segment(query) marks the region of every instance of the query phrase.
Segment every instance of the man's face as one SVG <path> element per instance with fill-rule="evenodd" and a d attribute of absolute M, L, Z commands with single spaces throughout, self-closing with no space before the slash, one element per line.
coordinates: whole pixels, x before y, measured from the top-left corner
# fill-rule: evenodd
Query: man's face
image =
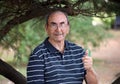
<path fill-rule="evenodd" d="M 48 19 L 48 24 L 46 26 L 46 31 L 49 37 L 49 41 L 50 40 L 55 42 L 64 41 L 66 36 L 69 32 L 69 25 L 66 17 L 63 13 L 59 12 L 58 12 L 56 13 L 55 13 L 51 15 L 50 16 Z"/>

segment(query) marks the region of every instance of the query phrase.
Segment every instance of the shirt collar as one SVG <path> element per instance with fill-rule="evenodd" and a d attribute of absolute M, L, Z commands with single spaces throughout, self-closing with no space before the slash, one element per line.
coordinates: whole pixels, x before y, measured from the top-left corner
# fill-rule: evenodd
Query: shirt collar
<path fill-rule="evenodd" d="M 48 41 L 49 37 L 47 37 L 44 42 L 45 44 L 45 46 L 49 51 L 55 53 L 53 52 L 58 52 L 58 50 Z M 69 47 L 68 41 L 65 40 L 65 50 L 70 48 Z"/>

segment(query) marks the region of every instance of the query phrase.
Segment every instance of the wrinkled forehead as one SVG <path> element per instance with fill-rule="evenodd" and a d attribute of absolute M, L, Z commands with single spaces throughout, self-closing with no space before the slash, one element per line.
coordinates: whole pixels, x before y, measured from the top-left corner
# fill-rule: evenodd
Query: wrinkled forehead
<path fill-rule="evenodd" d="M 67 17 L 64 13 L 60 12 L 56 12 L 54 13 L 53 13 L 49 16 L 48 21 L 48 23 L 54 22 L 57 23 L 65 22 L 66 24 L 68 22 Z"/>

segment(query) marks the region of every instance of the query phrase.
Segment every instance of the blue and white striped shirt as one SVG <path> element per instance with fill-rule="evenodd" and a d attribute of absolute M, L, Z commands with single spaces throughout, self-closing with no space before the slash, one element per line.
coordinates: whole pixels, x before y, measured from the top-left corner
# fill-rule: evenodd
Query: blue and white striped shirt
<path fill-rule="evenodd" d="M 66 41 L 65 42 L 65 48 L 64 53 L 60 53 L 50 42 L 49 44 L 48 37 L 44 42 L 34 49 L 34 50 L 30 56 L 29 62 L 27 68 L 27 84 L 82 84 L 85 74 L 85 70 L 83 65 L 82 58 L 85 53 L 85 52 L 81 47 L 76 45 L 76 44 Z"/>

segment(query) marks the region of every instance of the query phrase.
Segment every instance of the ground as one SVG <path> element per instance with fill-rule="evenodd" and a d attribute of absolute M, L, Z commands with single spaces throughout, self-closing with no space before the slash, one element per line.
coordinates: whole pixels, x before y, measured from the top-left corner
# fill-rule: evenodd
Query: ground
<path fill-rule="evenodd" d="M 114 37 L 106 40 L 102 43 L 101 42 L 101 46 L 98 48 L 92 51 L 92 55 L 94 59 L 96 59 L 98 60 L 94 62 L 96 63 L 95 66 L 96 72 L 97 72 L 100 84 L 111 84 L 113 80 L 114 81 L 115 79 L 117 74 L 120 73 L 120 64 L 119 66 L 120 62 L 120 31 L 116 30 L 110 32 L 114 35 Z"/>
<path fill-rule="evenodd" d="M 99 82 L 99 84 L 111 84 L 113 80 L 114 81 L 116 77 L 116 74 L 120 73 L 120 64 L 119 66 L 120 62 L 120 29 L 119 31 L 117 30 L 111 30 L 113 31 L 109 31 L 114 35 L 112 38 L 107 39 L 103 42 L 102 42 L 100 46 L 95 49 L 92 49 L 91 52 L 93 59 L 95 59 L 94 62 L 94 67 L 98 76 Z M 0 84 L 14 84 L 12 83 L 6 79 L 4 80 L 0 80 Z"/>

